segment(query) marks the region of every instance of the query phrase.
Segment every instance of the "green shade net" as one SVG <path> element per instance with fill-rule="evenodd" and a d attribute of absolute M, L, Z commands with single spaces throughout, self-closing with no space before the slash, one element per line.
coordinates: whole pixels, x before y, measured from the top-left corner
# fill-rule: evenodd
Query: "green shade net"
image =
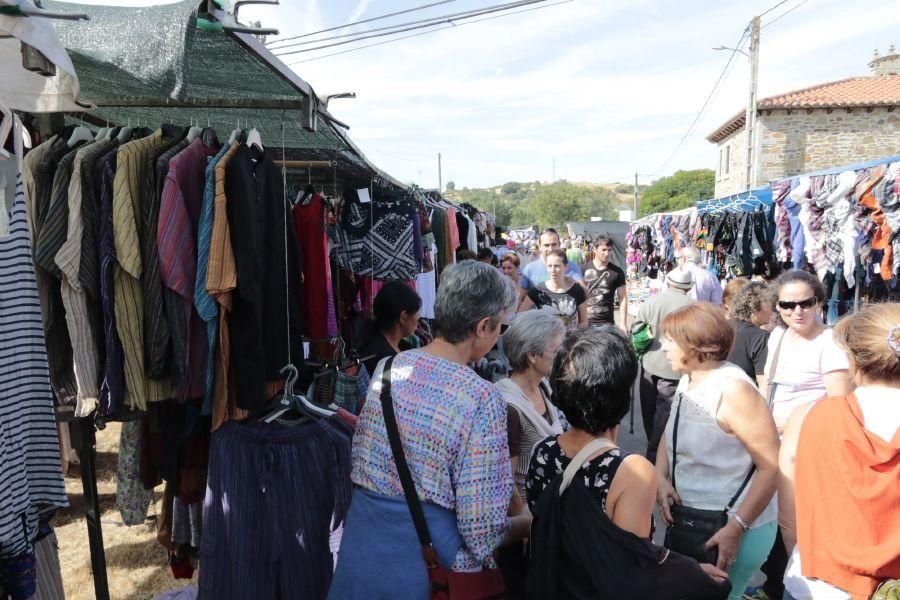
<path fill-rule="evenodd" d="M 54 27 L 70 55 L 81 82 L 83 98 L 100 106 L 90 113 L 97 119 L 115 124 L 145 125 L 152 128 L 162 123 L 209 126 L 226 136 L 232 129 L 256 127 L 268 146 L 322 151 L 320 155 L 330 154 L 355 155 L 354 150 L 324 118 L 319 118 L 316 133 L 301 128 L 300 103 L 304 95 L 265 62 L 243 47 L 226 32 L 197 28 L 199 0 L 187 0 L 172 4 L 144 7 L 119 7 L 64 3 L 45 0 L 44 7 L 51 10 L 86 13 L 91 20 L 78 22 L 56 21 Z M 151 106 L 169 101 L 174 104 L 247 102 L 259 104 L 293 102 L 294 106 L 273 108 L 240 108 Z M 120 102 L 133 103 L 139 106 L 101 106 Z"/>

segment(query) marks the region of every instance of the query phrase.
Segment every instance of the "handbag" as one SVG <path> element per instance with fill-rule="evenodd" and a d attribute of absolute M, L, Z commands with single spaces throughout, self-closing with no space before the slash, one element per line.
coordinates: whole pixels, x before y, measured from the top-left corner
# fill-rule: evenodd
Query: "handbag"
<path fill-rule="evenodd" d="M 673 523 L 667 529 L 664 542 L 665 546 L 680 553 L 690 556 L 701 562 L 706 562 L 715 565 L 718 558 L 718 548 L 706 549 L 705 544 L 713 535 L 727 524 L 729 512 L 750 481 L 757 468 L 754 463 L 739 488 L 723 510 L 707 510 L 688 507 L 681 504 L 672 504 L 671 509 Z M 771 411 L 775 388 L 774 377 L 784 336 L 777 343 L 768 381 L 767 403 Z M 677 443 L 681 404 L 683 400 L 679 397 L 673 429 L 673 451 L 671 477 L 673 487 L 675 487 L 675 467 L 677 459 Z"/>
<path fill-rule="evenodd" d="M 646 353 L 655 338 L 651 328 L 649 324 L 645 323 L 636 331 L 631 334 L 631 341 L 636 354 L 640 356 Z"/>
<path fill-rule="evenodd" d="M 430 534 L 421 504 L 405 456 L 394 412 L 390 389 L 391 385 L 391 367 L 394 357 L 389 357 L 384 365 L 381 379 L 382 385 L 380 397 L 386 429 L 391 450 L 405 496 L 417 533 L 431 588 L 429 598 L 433 600 L 499 600 L 506 597 L 506 590 L 502 575 L 498 569 L 487 569 L 477 572 L 456 572 L 443 567 L 432 544 Z"/>

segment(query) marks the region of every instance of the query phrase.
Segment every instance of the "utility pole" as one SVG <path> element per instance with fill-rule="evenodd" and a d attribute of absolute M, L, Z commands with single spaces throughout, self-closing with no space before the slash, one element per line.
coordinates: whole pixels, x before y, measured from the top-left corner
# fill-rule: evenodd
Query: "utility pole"
<path fill-rule="evenodd" d="M 750 88 L 745 121 L 745 129 L 747 138 L 746 159 L 746 189 L 750 190 L 755 187 L 756 169 L 754 169 L 754 135 L 757 107 L 757 91 L 760 30 L 760 16 L 755 16 L 751 23 L 750 46 Z"/>
<path fill-rule="evenodd" d="M 438 190 L 441 194 L 443 190 L 442 185 L 442 181 L 441 158 L 441 153 L 438 153 L 437 157 L 438 161 L 438 168 L 439 186 Z"/>
<path fill-rule="evenodd" d="M 632 220 L 638 220 L 638 214 L 637 212 L 638 208 L 638 174 L 636 171 L 634 182 L 634 187 L 633 194 L 634 192 L 633 207 L 633 211 Z"/>

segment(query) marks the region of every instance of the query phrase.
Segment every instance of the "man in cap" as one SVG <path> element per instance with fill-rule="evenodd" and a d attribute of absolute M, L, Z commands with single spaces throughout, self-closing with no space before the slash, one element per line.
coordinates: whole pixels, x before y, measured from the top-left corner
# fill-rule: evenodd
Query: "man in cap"
<path fill-rule="evenodd" d="M 691 273 L 678 267 L 666 275 L 666 289 L 651 297 L 642 305 L 632 326 L 632 332 L 639 331 L 645 324 L 649 325 L 654 338 L 652 343 L 642 358 L 642 373 L 639 387 L 643 422 L 648 441 L 647 459 L 655 463 L 657 449 L 668 419 L 671 406 L 680 376 L 672 368 L 661 346 L 659 324 L 669 313 L 695 302 L 688 294 L 693 284 Z"/>

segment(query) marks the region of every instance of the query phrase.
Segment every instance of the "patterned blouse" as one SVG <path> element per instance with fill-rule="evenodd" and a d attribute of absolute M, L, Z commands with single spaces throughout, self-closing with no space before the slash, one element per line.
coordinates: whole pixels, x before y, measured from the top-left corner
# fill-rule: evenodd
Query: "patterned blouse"
<path fill-rule="evenodd" d="M 423 350 L 411 350 L 397 355 L 392 366 L 392 398 L 406 456 L 420 500 L 455 511 L 458 530 L 463 542 L 451 569 L 459 571 L 493 566 L 492 552 L 499 544 L 507 527 L 507 513 L 513 489 L 507 434 L 506 406 L 497 389 L 467 367 L 434 356 Z M 382 365 L 378 365 L 353 438 L 351 478 L 354 484 L 386 496 L 403 497 L 403 492 L 390 449 L 380 403 Z"/>
<path fill-rule="evenodd" d="M 532 512 L 545 489 L 551 485 L 558 475 L 562 474 L 572 460 L 563 453 L 556 436 L 548 438 L 538 444 L 534 450 L 525 483 L 528 506 Z M 579 473 L 583 475 L 585 485 L 605 510 L 608 493 L 613 479 L 626 454 L 618 448 L 613 448 L 594 458 L 580 469 Z"/>

